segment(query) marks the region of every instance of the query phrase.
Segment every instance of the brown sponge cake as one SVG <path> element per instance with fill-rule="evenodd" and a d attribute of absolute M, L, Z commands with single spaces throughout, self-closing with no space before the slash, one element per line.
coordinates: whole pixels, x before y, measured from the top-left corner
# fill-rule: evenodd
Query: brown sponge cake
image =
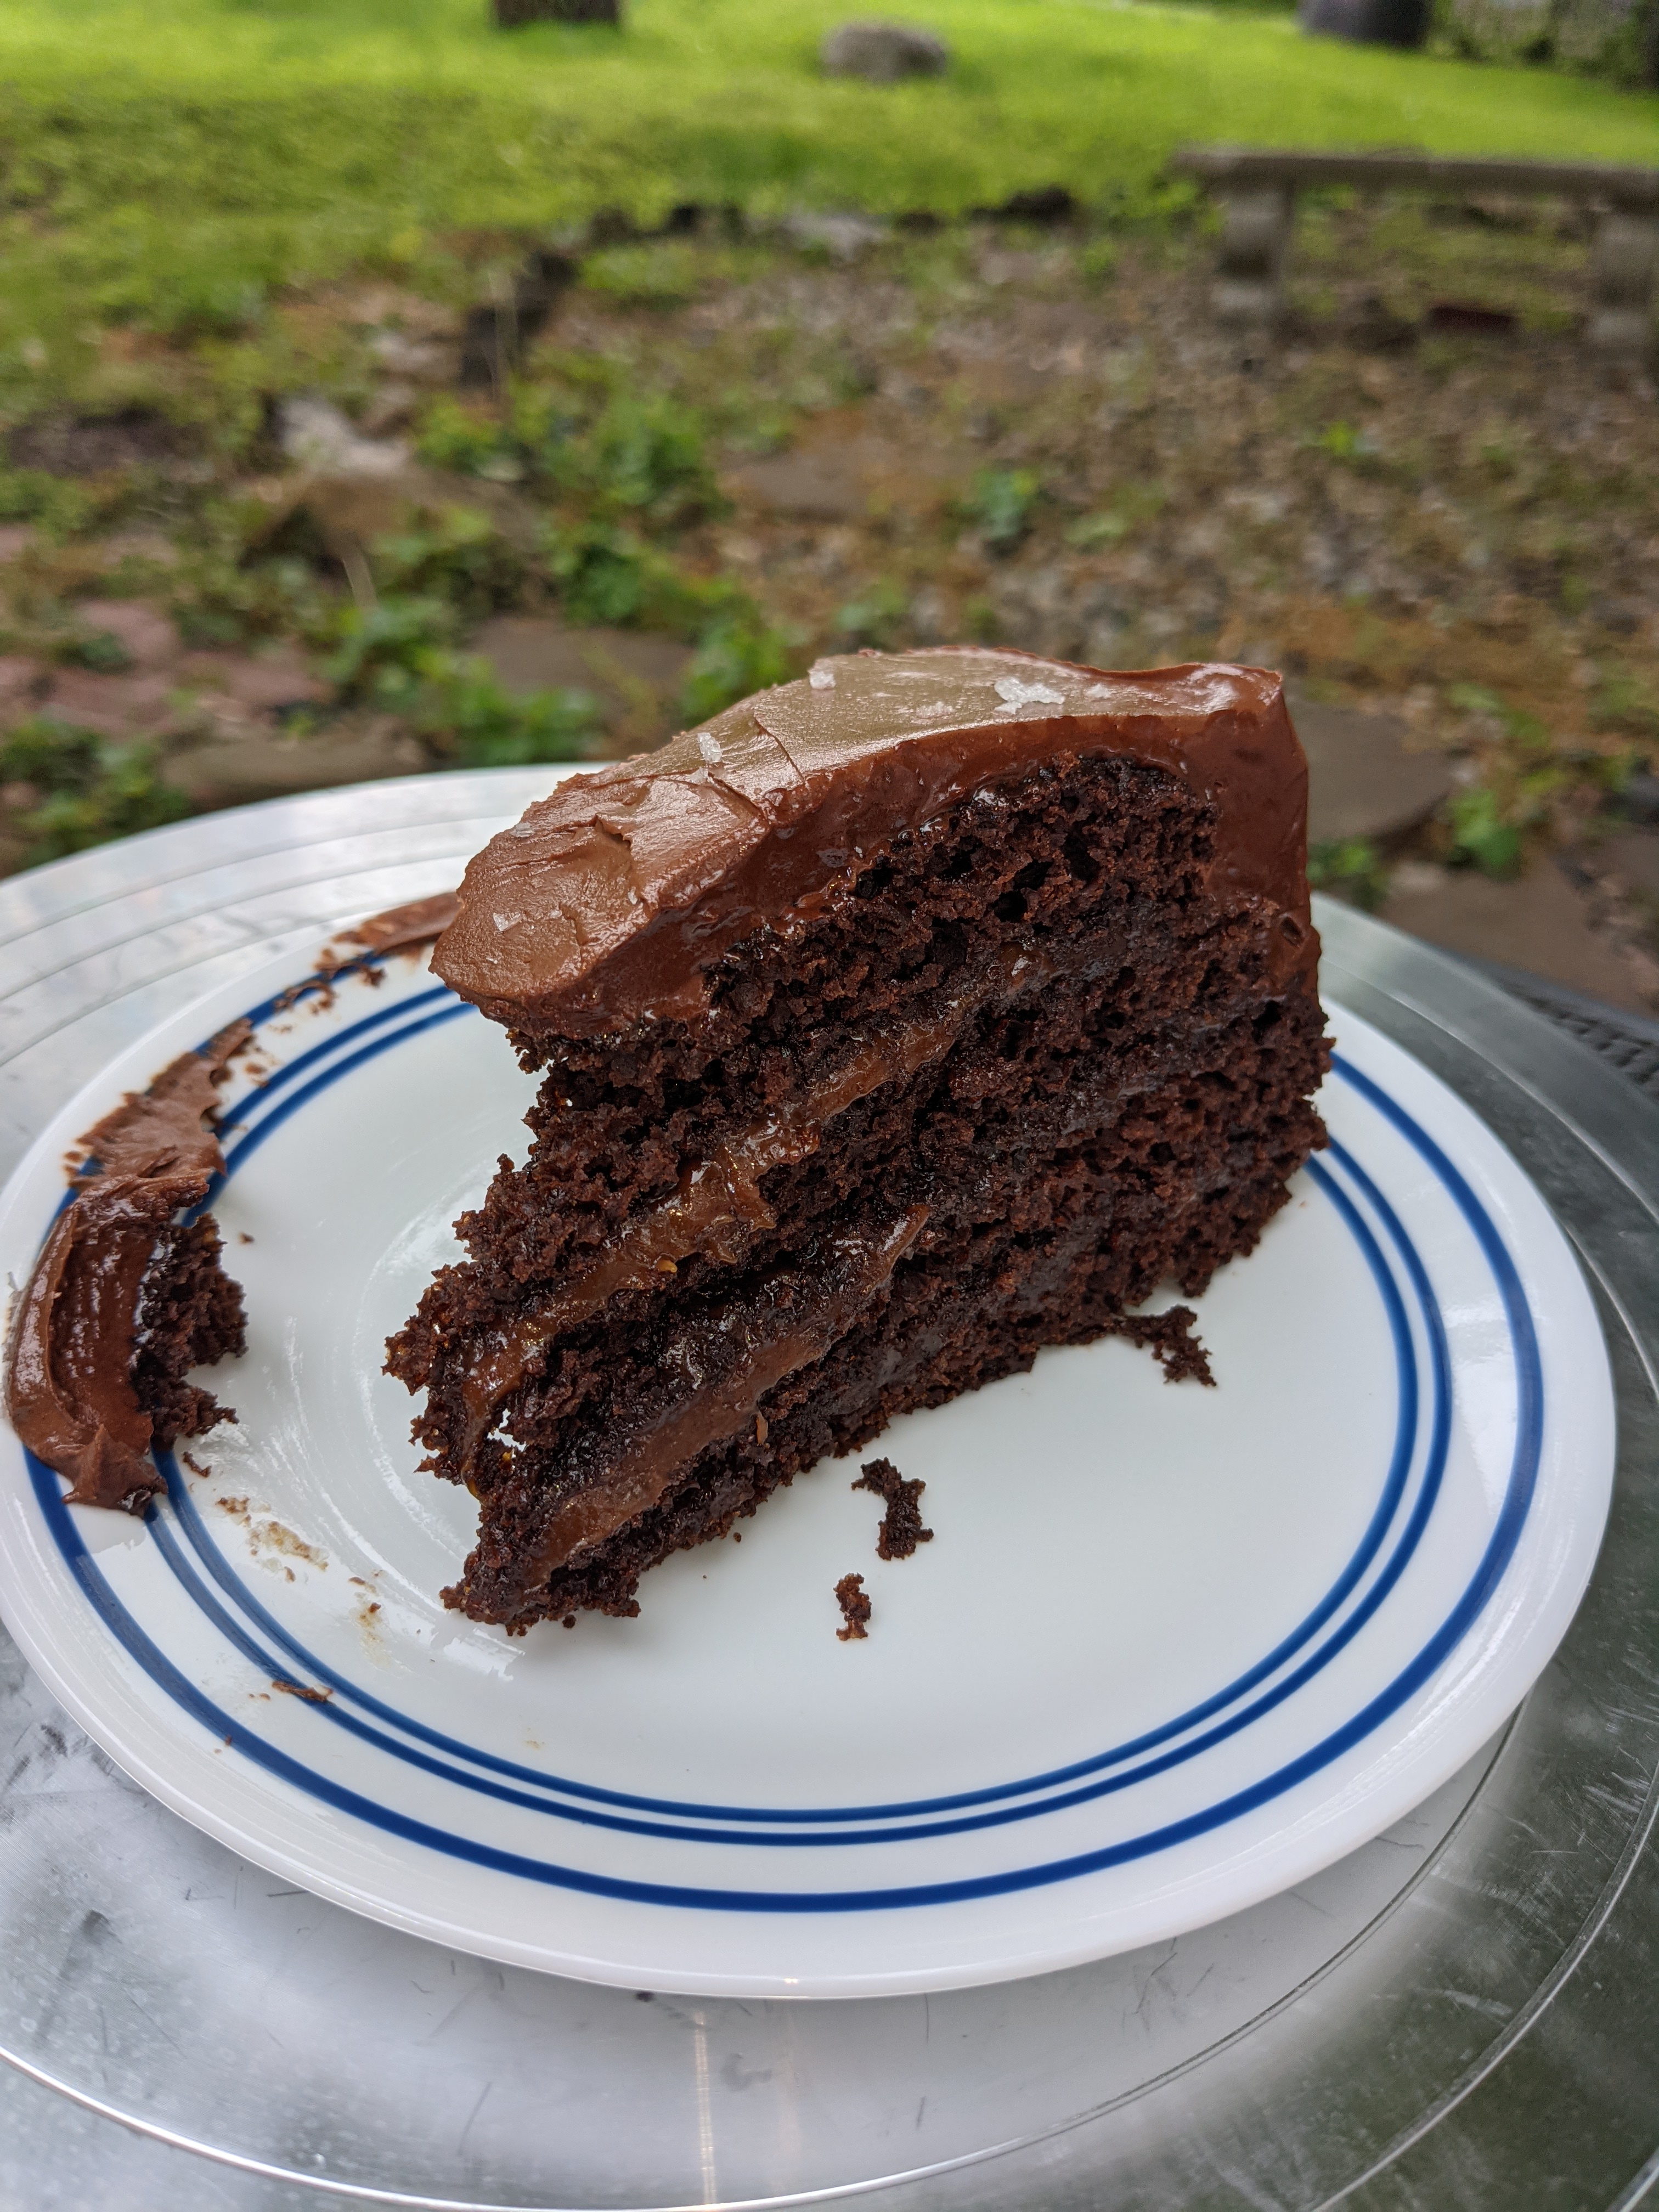
<path fill-rule="evenodd" d="M 441 1271 L 389 1351 L 388 1370 L 426 1397 L 414 1429 L 434 1472 L 467 1486 L 479 1502 L 479 1540 L 448 1603 L 513 1630 L 588 1608 L 631 1614 L 640 1575 L 670 1552 L 715 1537 L 817 1459 L 866 1443 L 894 1417 L 1030 1366 L 1040 1347 L 1121 1332 L 1152 1345 L 1171 1374 L 1204 1372 L 1182 1310 L 1155 1318 L 1132 1312 L 1168 1276 L 1195 1293 L 1223 1261 L 1250 1249 L 1322 1129 L 1310 1101 L 1327 1062 L 1304 871 L 1305 767 L 1274 676 L 1224 665 L 1111 675 L 1004 651 L 956 649 L 830 659 L 648 757 L 567 781 L 473 860 L 434 968 L 507 1029 L 526 1067 L 544 1071 L 524 1166 L 502 1164 L 480 1207 L 457 1224 L 469 1257 Z"/>

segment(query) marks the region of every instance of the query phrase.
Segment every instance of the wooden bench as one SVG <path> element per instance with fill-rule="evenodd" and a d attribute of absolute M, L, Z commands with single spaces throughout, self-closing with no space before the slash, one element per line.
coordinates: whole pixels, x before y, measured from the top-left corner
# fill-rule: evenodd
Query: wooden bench
<path fill-rule="evenodd" d="M 1204 182 L 1220 205 L 1223 237 L 1212 303 L 1219 319 L 1245 325 L 1270 325 L 1281 315 L 1296 191 L 1299 187 L 1336 185 L 1379 191 L 1558 197 L 1589 204 L 1596 214 L 1592 255 L 1593 308 L 1586 334 L 1589 344 L 1611 356 L 1640 360 L 1652 348 L 1656 270 L 1659 257 L 1659 169 L 1503 159 L 1455 159 L 1404 152 L 1307 152 L 1208 146 L 1182 148 L 1172 157 L 1171 168 Z"/>

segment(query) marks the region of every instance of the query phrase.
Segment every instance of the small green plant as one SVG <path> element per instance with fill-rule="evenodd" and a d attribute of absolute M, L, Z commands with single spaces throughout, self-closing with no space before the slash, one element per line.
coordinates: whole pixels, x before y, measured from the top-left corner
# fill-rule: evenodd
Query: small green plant
<path fill-rule="evenodd" d="M 753 609 L 738 603 L 710 620 L 702 634 L 679 698 L 680 713 L 688 725 L 705 720 L 753 691 L 784 682 L 792 673 L 790 642 L 781 633 L 768 626 Z"/>
<path fill-rule="evenodd" d="M 504 690 L 482 660 L 463 658 L 437 679 L 424 684 L 413 702 L 412 725 L 441 757 L 461 767 L 516 766 L 591 757 L 599 750 L 603 737 L 599 702 L 589 692 L 572 688 L 517 694 Z"/>
<path fill-rule="evenodd" d="M 1003 556 L 1016 550 L 1028 533 L 1035 509 L 1042 495 L 1042 481 L 1034 471 L 1018 470 L 986 470 L 977 473 L 962 506 L 965 519 L 977 529 L 988 550 Z"/>
<path fill-rule="evenodd" d="M 581 264 L 580 281 L 584 288 L 598 292 L 619 304 L 666 308 L 685 305 L 696 297 L 707 278 L 707 258 L 684 241 L 663 240 L 607 248 L 588 255 Z"/>
<path fill-rule="evenodd" d="M 526 563 L 489 515 L 473 507 L 446 505 L 416 529 L 380 538 L 371 550 L 375 578 L 387 592 L 404 597 L 441 598 L 464 618 L 475 619 L 518 602 L 526 581 Z"/>
<path fill-rule="evenodd" d="M 904 594 L 892 580 L 882 579 L 839 610 L 834 623 L 838 635 L 849 644 L 857 646 L 887 647 L 892 643 L 907 613 L 908 603 Z"/>
<path fill-rule="evenodd" d="M 622 509 L 660 529 L 718 510 L 723 503 L 707 456 L 702 425 L 697 417 L 670 397 L 641 398 L 623 392 L 614 396 L 585 435 L 571 438 L 553 450 L 552 463 L 556 479 L 563 489 L 592 500 L 600 512 Z"/>
<path fill-rule="evenodd" d="M 72 635 L 58 646 L 56 657 L 61 663 L 100 674 L 122 674 L 133 666 L 131 656 L 122 641 L 109 631 L 94 629 Z"/>
<path fill-rule="evenodd" d="M 343 609 L 339 619 L 337 649 L 325 672 L 345 702 L 373 704 L 394 712 L 409 710 L 427 685 L 450 675 L 455 660 L 449 646 L 452 623 L 450 611 L 440 601 L 425 598 L 400 599 L 388 597 L 372 607 Z"/>
<path fill-rule="evenodd" d="M 1168 490 L 1160 483 L 1130 483 L 1119 488 L 1108 508 L 1079 518 L 1066 527 L 1066 542 L 1076 549 L 1085 551 L 1122 542 L 1143 524 L 1155 518 L 1168 502 Z"/>
<path fill-rule="evenodd" d="M 27 842 L 26 865 L 35 865 L 179 819 L 191 811 L 184 795 L 160 781 L 153 751 L 145 746 L 109 744 L 94 733 L 46 716 L 35 716 L 19 725 L 0 744 L 0 781 L 32 785 L 41 797 L 17 817 Z"/>
<path fill-rule="evenodd" d="M 504 460 L 518 472 L 517 440 L 494 414 L 466 405 L 447 395 L 441 395 L 429 404 L 421 419 L 416 442 L 418 457 L 433 466 L 485 478 Z"/>
<path fill-rule="evenodd" d="M 1629 670 L 1615 665 L 1606 668 L 1594 702 L 1594 721 L 1598 729 L 1628 734 L 1652 744 L 1659 742 L 1659 689 Z"/>
<path fill-rule="evenodd" d="M 665 562 L 630 531 L 602 521 L 565 527 L 550 526 L 544 538 L 549 574 L 559 592 L 566 618 L 575 623 L 627 626 L 644 624 L 665 611 Z"/>
<path fill-rule="evenodd" d="M 1496 793 L 1485 785 L 1474 785 L 1454 794 L 1445 805 L 1445 819 L 1450 833 L 1450 858 L 1454 866 L 1471 866 L 1499 880 L 1513 878 L 1519 872 L 1522 856 L 1521 830 L 1507 819 Z"/>
<path fill-rule="evenodd" d="M 1117 247 L 1112 239 L 1102 237 L 1091 240 L 1084 246 L 1078 258 L 1079 271 L 1085 282 L 1095 289 L 1102 289 L 1116 276 L 1119 260 Z"/>
<path fill-rule="evenodd" d="M 1370 471 L 1382 459 L 1382 450 L 1372 433 L 1340 418 L 1330 423 L 1310 441 L 1312 446 L 1332 459 L 1364 472 Z"/>
<path fill-rule="evenodd" d="M 1372 840 L 1360 837 L 1318 842 L 1310 847 L 1308 860 L 1308 880 L 1315 888 L 1345 896 L 1365 911 L 1375 911 L 1387 897 L 1389 873 L 1380 851 Z"/>
<path fill-rule="evenodd" d="M 37 523 L 48 538 L 64 539 L 73 536 L 90 525 L 98 511 L 98 502 L 89 489 L 80 483 L 52 476 L 48 471 L 29 469 L 0 470 L 0 521 Z"/>

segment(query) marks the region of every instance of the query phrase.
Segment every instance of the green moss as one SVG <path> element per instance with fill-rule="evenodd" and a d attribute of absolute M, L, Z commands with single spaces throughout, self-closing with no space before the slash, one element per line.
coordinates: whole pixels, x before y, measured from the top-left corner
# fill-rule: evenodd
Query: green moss
<path fill-rule="evenodd" d="M 1014 551 L 1027 535 L 1043 488 L 1039 475 L 1029 469 L 981 471 L 976 474 L 962 505 L 964 519 L 976 527 L 987 548 L 1001 556 Z"/>
<path fill-rule="evenodd" d="M 1309 847 L 1308 877 L 1312 887 L 1346 896 L 1367 912 L 1381 906 L 1387 896 L 1389 872 L 1375 842 L 1364 837 L 1318 842 Z"/>
<path fill-rule="evenodd" d="M 504 690 L 481 660 L 454 663 L 439 681 L 427 684 L 416 703 L 411 720 L 434 751 L 445 762 L 464 767 L 516 766 L 591 757 L 603 748 L 599 702 L 588 692 L 572 688 L 514 695 Z"/>
<path fill-rule="evenodd" d="M 45 716 L 36 716 L 15 727 L 0 744 L 0 781 L 32 784 L 41 795 L 35 805 L 15 817 L 27 842 L 26 865 L 35 865 L 179 819 L 190 813 L 189 801 L 159 780 L 152 751 L 143 746 L 110 746 L 94 733 Z"/>

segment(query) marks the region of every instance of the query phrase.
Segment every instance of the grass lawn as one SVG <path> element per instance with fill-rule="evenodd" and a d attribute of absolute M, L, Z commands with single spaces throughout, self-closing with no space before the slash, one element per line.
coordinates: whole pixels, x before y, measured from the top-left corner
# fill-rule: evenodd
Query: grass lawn
<path fill-rule="evenodd" d="M 1115 666 L 1221 653 L 1286 666 L 1316 703 L 1374 709 L 1455 763 L 1444 804 L 1401 846 L 1352 836 L 1316 858 L 1328 879 L 1376 899 L 1407 860 L 1510 873 L 1553 841 L 1591 856 L 1608 792 L 1659 762 L 1659 464 L 1650 384 L 1608 384 L 1577 337 L 1588 300 L 1585 223 L 1565 207 L 1310 195 L 1297 227 L 1291 325 L 1265 349 L 1215 329 L 1201 200 L 1163 173 L 1182 139 L 1350 143 L 1650 162 L 1659 100 L 1565 76 L 1305 40 L 1287 13 L 1057 0 L 917 0 L 956 57 L 945 78 L 878 89 L 818 76 L 817 39 L 853 0 L 635 0 L 628 30 L 492 32 L 481 0 L 14 0 L 0 15 L 0 871 L 239 799 L 430 767 L 564 758 L 647 745 L 829 649 L 980 636 Z M 580 264 L 512 375 L 469 381 L 466 332 L 536 245 Z M 879 228 L 842 254 L 822 228 L 766 218 L 815 209 L 957 216 L 1049 184 L 1068 186 L 1083 216 L 1049 231 L 1005 219 Z M 710 212 L 685 234 L 605 244 L 589 219 L 613 208 L 646 226 L 688 200 Z M 1613 906 L 1654 995 L 1659 916 Z M 1495 308 L 1505 337 L 1447 336 L 1439 307 Z"/>
<path fill-rule="evenodd" d="M 821 32 L 848 11 L 845 0 L 634 0 L 626 31 L 490 28 L 483 0 L 10 0 L 0 20 L 0 400 L 74 382 L 89 325 L 124 321 L 167 333 L 241 326 L 274 289 L 358 267 L 450 260 L 463 287 L 477 253 L 458 233 L 549 231 L 613 205 L 647 219 L 684 200 L 739 203 L 756 214 L 800 205 L 957 212 L 1025 186 L 1064 183 L 1104 220 L 1136 219 L 1172 203 L 1160 174 L 1171 147 L 1187 138 L 1425 146 L 1437 150 L 1651 161 L 1659 100 L 1536 70 L 1498 69 L 1304 39 L 1287 14 L 1070 0 L 932 0 L 918 12 L 951 40 L 956 61 L 945 78 L 884 88 L 822 79 L 814 59 Z"/>

